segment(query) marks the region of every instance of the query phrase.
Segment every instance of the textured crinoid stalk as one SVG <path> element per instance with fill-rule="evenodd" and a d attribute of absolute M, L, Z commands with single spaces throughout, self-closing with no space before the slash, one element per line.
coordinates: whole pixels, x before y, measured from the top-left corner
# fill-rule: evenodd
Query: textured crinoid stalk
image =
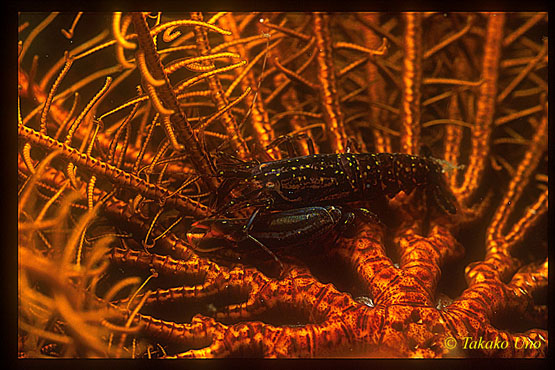
<path fill-rule="evenodd" d="M 249 357 L 546 357 L 548 343 L 546 294 L 548 265 L 546 229 L 547 200 L 547 13 L 189 13 L 116 13 L 20 14 L 18 60 L 18 145 L 19 357 L 129 357 L 138 358 Z M 262 203 L 256 193 L 240 192 L 242 184 L 218 176 L 218 166 L 244 168 L 243 161 L 266 161 L 307 154 L 314 153 L 383 152 L 423 155 L 442 166 L 446 183 L 433 182 L 408 194 L 401 192 L 387 201 L 350 203 L 351 208 L 369 208 L 378 218 L 357 209 L 353 222 L 333 230 L 324 240 L 315 238 L 303 245 L 282 243 L 270 255 L 260 246 L 217 240 L 202 248 L 192 242 L 200 220 L 250 216 Z M 220 201 L 242 196 L 248 198 L 249 207 L 222 214 L 212 208 Z M 457 214 L 447 215 L 437 208 L 439 188 L 455 195 Z"/>

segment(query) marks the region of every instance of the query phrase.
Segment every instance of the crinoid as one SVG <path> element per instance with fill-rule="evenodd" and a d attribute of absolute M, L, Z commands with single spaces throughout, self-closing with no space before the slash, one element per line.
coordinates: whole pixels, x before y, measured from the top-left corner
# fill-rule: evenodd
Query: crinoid
<path fill-rule="evenodd" d="M 19 285 L 19 357 L 254 357 L 544 357 L 547 350 L 547 67 L 547 13 L 442 13 L 391 14 L 210 13 L 20 14 L 18 67 Z M 305 256 L 290 257 L 286 244 L 278 254 L 286 270 L 279 278 L 270 270 L 271 259 L 216 246 L 211 254 L 195 252 L 185 239 L 192 223 L 213 215 L 212 198 L 221 181 L 214 170 L 214 159 L 232 155 L 238 159 L 266 161 L 286 157 L 280 146 L 269 145 L 286 134 L 298 155 L 308 155 L 311 140 L 317 153 L 360 152 L 399 152 L 417 155 L 424 146 L 441 162 L 458 206 L 456 216 L 436 215 L 417 194 L 395 196 L 387 205 L 388 223 L 358 218 L 356 232 L 342 234 L 335 242 L 306 246 Z"/>

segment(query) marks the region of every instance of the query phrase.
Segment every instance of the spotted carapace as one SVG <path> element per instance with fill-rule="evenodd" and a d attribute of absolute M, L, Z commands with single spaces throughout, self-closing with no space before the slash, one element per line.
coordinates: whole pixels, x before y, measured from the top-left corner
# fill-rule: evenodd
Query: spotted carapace
<path fill-rule="evenodd" d="M 409 194 L 417 187 L 425 191 L 429 206 L 434 206 L 443 212 L 451 214 L 456 213 L 456 199 L 450 190 L 444 177 L 441 164 L 434 158 L 395 153 L 360 154 L 354 153 L 341 153 L 339 154 L 317 154 L 261 163 L 254 161 L 219 164 L 217 174 L 224 179 L 218 190 L 216 201 L 216 209 L 221 213 L 251 206 L 255 206 L 269 210 L 287 209 L 334 204 L 338 205 L 356 201 L 369 201 L 385 197 L 392 198 L 401 191 Z M 231 189 L 236 189 L 243 195 L 230 199 Z"/>

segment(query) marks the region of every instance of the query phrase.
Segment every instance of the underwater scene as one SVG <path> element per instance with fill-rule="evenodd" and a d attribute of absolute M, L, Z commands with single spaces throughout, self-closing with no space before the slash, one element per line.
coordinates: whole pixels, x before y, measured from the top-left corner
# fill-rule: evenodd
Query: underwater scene
<path fill-rule="evenodd" d="M 547 13 L 466 13 L 174 12 L 55 13 L 24 12 L 18 13 L 18 135 L 17 143 L 18 291 L 18 358 L 468 358 L 545 358 L 547 353 L 548 221 L 548 64 Z"/>

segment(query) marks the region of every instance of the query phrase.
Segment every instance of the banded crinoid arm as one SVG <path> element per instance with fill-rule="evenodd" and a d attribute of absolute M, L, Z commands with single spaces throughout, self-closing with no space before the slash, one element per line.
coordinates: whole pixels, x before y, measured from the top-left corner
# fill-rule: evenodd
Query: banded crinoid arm
<path fill-rule="evenodd" d="M 355 313 L 366 308 L 335 289 L 329 284 L 323 285 L 308 274 L 298 276 L 297 269 L 292 272 L 291 277 L 281 281 L 268 278 L 254 268 L 236 268 L 231 271 L 192 254 L 185 262 L 168 257 L 131 249 L 123 250 L 114 248 L 109 255 L 112 263 L 122 266 L 136 266 L 145 269 L 154 269 L 159 276 L 170 276 L 174 279 L 185 277 L 195 280 L 205 279 L 200 285 L 183 286 L 167 289 L 156 289 L 145 294 L 135 294 L 131 297 L 114 301 L 122 313 L 128 315 L 133 308 L 125 309 L 131 302 L 141 302 L 141 307 L 190 302 L 221 295 L 234 290 L 249 291 L 244 303 L 230 305 L 219 308 L 215 315 L 218 320 L 244 321 L 234 325 L 224 325 L 207 318 L 194 318 L 190 324 L 181 324 L 159 320 L 142 315 L 136 315 L 131 327 L 141 327 L 141 333 L 157 340 L 162 340 L 170 343 L 174 341 L 182 347 L 187 347 L 189 343 L 194 347 L 204 339 L 198 333 L 190 338 L 185 334 L 197 326 L 200 319 L 213 333 L 213 343 L 203 350 L 194 350 L 183 354 L 183 356 L 236 356 L 246 353 L 259 354 L 258 344 L 263 343 L 265 356 L 308 356 L 327 355 L 333 349 L 356 343 L 354 336 L 357 331 L 353 327 L 356 316 L 346 320 L 341 314 L 344 308 L 350 308 Z M 243 322 L 277 306 L 300 306 L 306 317 L 314 315 L 318 324 L 309 324 L 304 328 L 290 328 L 258 323 L 253 324 Z M 107 201 L 105 212 L 124 218 L 128 217 L 129 207 L 124 203 L 113 198 Z M 258 336 L 251 341 L 252 346 L 236 345 L 237 341 L 229 338 L 249 339 L 244 333 L 245 328 L 254 331 L 268 327 L 268 337 L 259 340 Z M 42 187 L 52 187 L 64 179 L 63 173 L 41 177 Z M 178 238 L 169 234 L 157 241 L 162 245 L 166 239 L 174 240 L 166 244 L 179 244 Z M 95 199 L 102 196 L 100 188 L 95 190 Z M 21 171 L 27 170 L 22 163 Z M 299 344 L 303 350 L 297 352 Z M 51 168 L 49 172 L 57 171 Z"/>
<path fill-rule="evenodd" d="M 472 147 L 468 167 L 465 172 L 464 181 L 460 186 L 453 189 L 460 202 L 466 202 L 478 188 L 487 164 L 486 160 L 489 154 L 491 133 L 493 128 L 493 119 L 495 111 L 495 101 L 497 93 L 497 88 L 503 36 L 503 29 L 505 21 L 505 14 L 490 13 L 488 16 L 482 65 L 482 82 L 480 86 L 476 106 L 475 120 L 472 130 Z"/>
<path fill-rule="evenodd" d="M 225 94 L 221 83 L 217 75 L 212 75 L 206 78 L 210 88 L 212 99 L 219 110 L 225 110 L 221 116 L 223 122 L 231 143 L 239 158 L 245 159 L 248 157 L 249 151 L 245 141 L 239 133 L 238 123 L 233 115 L 225 107 L 229 105 L 228 99 L 229 95 Z M 199 56 L 205 56 L 210 54 L 210 44 L 205 30 L 198 26 L 194 28 L 195 37 L 195 41 L 197 45 Z M 199 22 L 203 22 L 203 15 L 198 12 L 191 12 L 191 19 Z M 209 70 L 215 68 L 214 63 L 208 60 L 201 62 L 202 67 Z M 226 36 L 230 36 L 232 32 L 228 32 Z"/>
<path fill-rule="evenodd" d="M 124 154 L 124 159 L 122 164 L 123 170 L 131 170 L 132 166 L 144 167 L 152 164 L 153 157 L 157 154 L 135 146 L 134 143 L 129 143 Z M 54 100 L 50 106 L 49 113 L 51 119 L 47 120 L 47 130 L 56 132 L 55 140 L 59 135 L 61 127 L 62 129 L 72 117 L 72 110 L 67 111 L 59 101 Z M 47 100 L 47 95 L 39 85 L 33 83 L 29 84 L 29 76 L 21 67 L 18 71 L 18 81 L 20 85 L 24 87 L 20 92 L 20 97 L 35 100 L 38 104 L 42 104 Z M 169 165 L 166 171 L 169 176 L 179 178 L 195 172 L 188 163 L 172 161 Z M 96 143 L 101 151 L 108 151 L 113 144 L 113 140 L 107 132 L 101 131 L 96 134 Z M 83 141 L 86 135 L 85 130 L 78 129 L 74 135 L 74 140 L 79 143 Z M 121 152 L 121 146 L 116 144 L 116 153 Z M 74 103 L 79 99 L 74 99 Z"/>
<path fill-rule="evenodd" d="M 252 69 L 256 63 L 261 63 L 264 69 L 272 49 L 280 44 L 279 38 L 270 45 L 270 39 L 275 40 L 277 36 L 275 32 L 264 34 L 263 32 L 259 37 L 259 43 L 263 40 L 264 49 L 254 57 L 250 59 L 249 64 L 243 71 L 236 71 L 237 78 L 233 83 L 225 92 L 225 98 L 229 97 L 235 87 L 239 84 L 245 92 L 250 89 L 252 93 L 247 96 L 246 102 L 250 108 L 250 120 L 257 143 L 260 147 L 265 148 L 272 143 L 275 138 L 269 120 L 269 116 L 259 91 L 262 83 L 262 76 L 257 77 Z M 218 22 L 223 27 L 231 30 L 233 34 L 223 37 L 227 44 L 236 44 L 231 50 L 236 50 L 241 57 L 248 60 L 249 53 L 257 46 L 256 43 L 248 44 L 244 45 L 240 43 L 241 39 L 239 27 L 235 18 L 232 14 L 229 13 L 219 18 Z M 267 152 L 273 158 L 280 159 L 279 153 L 275 149 L 271 149 Z M 255 14 L 250 14 L 251 22 L 262 22 L 264 19 L 254 19 Z M 226 44 L 217 46 L 220 48 Z M 241 151 L 239 155 L 241 158 Z"/>
<path fill-rule="evenodd" d="M 435 225 L 427 235 L 423 236 L 416 232 L 419 228 L 406 224 L 398 230 L 394 241 L 399 251 L 400 261 L 397 266 L 387 254 L 380 226 L 364 225 L 354 238 L 342 240 L 343 248 L 340 253 L 352 267 L 367 289 L 376 311 L 380 313 L 381 323 L 374 355 L 381 356 L 426 357 L 439 357 L 449 352 L 444 345 L 444 338 L 455 335 L 436 303 L 436 288 L 441 275 L 441 269 L 447 260 L 458 258 L 462 255 L 462 247 L 455 239 L 446 226 Z M 373 342 L 368 333 L 362 342 Z"/>
<path fill-rule="evenodd" d="M 167 233 L 161 226 L 157 226 L 152 233 L 152 237 L 156 242 L 156 250 L 172 253 L 181 259 L 176 260 L 168 256 L 164 256 L 115 247 L 109 255 L 110 260 L 114 263 L 133 265 L 149 269 L 153 268 L 157 273 L 185 278 L 191 281 L 205 281 L 198 285 L 184 286 L 167 290 L 160 289 L 152 293 L 145 301 L 145 305 L 166 300 L 174 300 L 212 294 L 222 287 L 214 283 L 220 272 L 219 266 L 205 259 L 199 259 L 186 245 L 183 241 L 172 233 Z M 120 200 L 113 196 L 105 200 L 107 193 L 101 189 L 95 188 L 92 196 L 95 204 L 104 199 L 103 210 L 113 219 L 120 223 L 126 223 L 135 229 L 147 230 L 150 226 L 145 219 L 132 211 L 129 203 Z M 64 173 L 53 168 L 48 168 L 41 174 L 37 182 L 37 188 L 45 194 L 54 193 L 55 189 L 62 188 L 67 179 Z M 27 169 L 21 160 L 19 166 L 20 176 L 30 176 Z M 73 208 L 82 209 L 82 205 L 78 203 L 72 203 Z M 140 300 L 145 294 L 137 294 L 134 299 Z M 127 299 L 120 299 L 120 303 L 129 301 Z"/>
<path fill-rule="evenodd" d="M 177 97 L 160 60 L 158 52 L 154 43 L 144 14 L 140 13 L 132 13 L 132 19 L 142 55 L 145 61 L 145 65 L 141 70 L 143 77 L 143 82 L 147 88 L 150 96 L 153 101 L 159 98 L 161 104 L 155 104 L 159 112 L 165 119 L 164 127 L 172 145 L 176 148 L 186 151 L 199 173 L 211 173 L 211 168 L 204 150 L 202 146 L 185 115 L 178 103 Z M 207 177 L 202 180 L 213 190 L 216 186 L 215 178 L 211 177 Z M 150 80 L 145 77 L 150 75 L 154 80 L 162 82 L 155 87 Z M 175 137 L 173 130 L 177 130 L 178 138 Z M 221 30 L 222 34 L 230 32 Z M 139 54 L 137 54 L 137 60 L 139 60 Z M 159 105 L 164 104 L 167 108 Z M 197 23 L 204 23 L 200 21 Z"/>
<path fill-rule="evenodd" d="M 522 262 L 512 256 L 512 251 L 527 235 L 547 211 L 547 189 L 540 193 L 536 201 L 508 228 L 508 220 L 524 190 L 529 182 L 547 147 L 547 107 L 546 113 L 539 123 L 530 145 L 516 171 L 501 202 L 492 218 L 486 233 L 486 253 L 483 260 L 472 263 L 466 267 L 465 275 L 469 286 L 448 308 L 451 315 L 458 312 L 471 312 L 475 318 L 481 322 L 491 322 L 500 312 L 513 311 L 523 311 L 538 309 L 532 302 L 531 294 L 538 289 L 546 287 L 547 271 L 547 260 L 541 265 L 533 263 L 523 268 L 521 272 L 513 275 Z M 492 328 L 485 333 L 491 338 L 498 334 L 502 335 L 512 342 L 513 356 L 544 356 L 547 346 L 547 330 L 531 330 L 523 334 L 503 333 Z M 537 348 L 519 347 L 514 342 L 528 337 L 532 342 L 541 344 Z M 465 325 L 467 330 L 477 336 L 483 334 L 476 322 Z M 537 269 L 535 273 L 529 273 L 533 267 Z M 504 282 L 512 277 L 508 284 Z"/>
<path fill-rule="evenodd" d="M 18 136 L 22 139 L 47 150 L 60 150 L 60 155 L 70 161 L 90 171 L 96 175 L 106 177 L 113 180 L 116 185 L 124 187 L 136 189 L 145 196 L 156 199 L 165 198 L 168 205 L 174 205 L 188 212 L 196 213 L 200 215 L 206 215 L 207 208 L 200 203 L 182 195 L 168 190 L 158 185 L 147 182 L 139 177 L 100 160 L 58 141 L 25 126 L 19 124 L 18 131 Z"/>
<path fill-rule="evenodd" d="M 190 324 L 179 324 L 156 319 L 146 316 L 136 316 L 134 323 L 141 325 L 146 333 L 169 342 L 180 343 L 184 347 L 204 347 L 200 349 L 192 349 L 168 358 L 257 356 L 271 357 L 309 357 L 339 354 L 337 349 L 347 347 L 359 349 L 358 332 L 354 327 L 362 323 L 369 326 L 368 331 L 375 334 L 377 327 L 372 326 L 374 321 L 371 309 L 352 300 L 349 296 L 339 292 L 330 284 L 325 285 L 318 282 L 309 276 L 295 276 L 297 282 L 294 288 L 290 279 L 279 280 L 269 279 L 254 269 L 248 269 L 238 273 L 249 284 L 260 289 L 253 289 L 252 297 L 267 306 L 271 306 L 281 303 L 292 304 L 291 290 L 296 291 L 302 296 L 302 310 L 308 311 L 314 316 L 319 318 L 318 322 L 292 326 L 278 326 L 256 321 L 243 321 L 233 324 L 224 324 L 214 319 L 199 315 L 195 316 Z M 246 305 L 244 310 L 251 310 Z"/>

